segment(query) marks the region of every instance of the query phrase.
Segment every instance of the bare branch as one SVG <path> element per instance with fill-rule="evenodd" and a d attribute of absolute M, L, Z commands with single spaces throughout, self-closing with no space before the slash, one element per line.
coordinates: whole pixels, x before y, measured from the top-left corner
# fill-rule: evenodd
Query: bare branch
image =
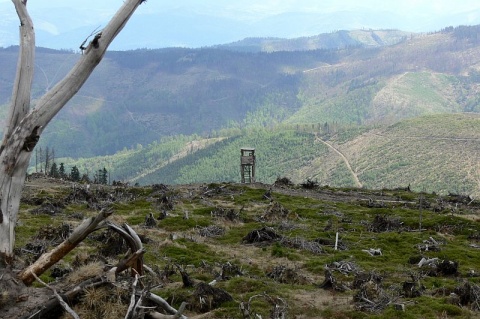
<path fill-rule="evenodd" d="M 109 228 L 117 232 L 126 242 L 133 254 L 124 260 L 118 265 L 116 273 L 120 272 L 130 267 L 134 269 L 138 274 L 143 275 L 143 259 L 142 257 L 144 253 L 143 245 L 139 237 L 133 229 L 129 225 L 125 224 L 121 227 L 113 223 L 109 222 L 107 224 Z"/>
<path fill-rule="evenodd" d="M 129 319 L 133 317 L 133 313 L 135 309 L 136 303 L 136 289 L 139 278 L 139 276 L 135 274 L 135 278 L 132 284 L 132 293 L 130 303 L 127 312 L 125 316 L 125 319 Z"/>
<path fill-rule="evenodd" d="M 147 298 L 158 305 L 167 312 L 172 315 L 180 315 L 177 317 L 163 317 L 166 318 L 175 318 L 188 319 L 187 317 L 182 314 L 184 309 L 186 305 L 186 303 L 182 303 L 182 304 L 178 311 L 174 308 L 168 304 L 169 303 L 159 296 L 150 292 L 147 294 Z"/>
<path fill-rule="evenodd" d="M 34 126 L 39 126 L 44 128 L 58 112 L 78 91 L 83 85 L 103 57 L 109 45 L 123 28 L 129 19 L 141 2 L 137 0 L 124 1 L 124 5 L 120 8 L 101 33 L 98 33 L 86 48 L 84 54 L 68 74 L 38 101 L 36 107 L 27 117 L 31 117 L 32 122 Z"/>

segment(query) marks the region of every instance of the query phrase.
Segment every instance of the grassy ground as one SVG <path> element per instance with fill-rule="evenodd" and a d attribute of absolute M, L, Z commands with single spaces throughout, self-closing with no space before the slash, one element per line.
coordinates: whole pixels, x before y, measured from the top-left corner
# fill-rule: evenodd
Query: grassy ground
<path fill-rule="evenodd" d="M 248 307 L 252 319 L 255 313 L 267 319 L 274 310 L 286 312 L 286 318 L 472 318 L 479 317 L 477 294 L 479 290 L 480 227 L 478 214 L 480 203 L 465 197 L 414 193 L 407 190 L 379 190 L 319 188 L 305 189 L 298 186 L 274 186 L 269 196 L 264 196 L 271 185 L 208 184 L 200 185 L 132 187 L 91 186 L 88 191 L 91 197 L 81 197 L 86 186 L 44 179 L 35 179 L 27 182 L 18 226 L 16 247 L 19 258 L 26 263 L 32 262 L 41 250 L 50 248 L 68 234 L 69 230 L 84 218 L 93 215 L 102 207 L 113 207 L 114 213 L 110 220 L 118 224 L 129 223 L 143 239 L 146 250 L 144 261 L 156 275 L 149 274 L 143 281 L 157 284 L 153 291 L 178 308 L 182 302 L 188 302 L 186 315 L 193 318 L 243 318 L 238 306 Z M 98 230 L 65 258 L 56 268 L 65 270 L 65 277 L 58 276 L 52 269 L 42 276 L 43 281 L 55 283 L 58 290 L 67 289 L 70 278 L 108 264 L 113 264 L 127 252 L 121 242 L 105 230 Z M 209 283 L 214 280 L 216 286 L 232 296 L 232 300 L 216 303 L 213 298 L 201 306 L 195 298 L 200 283 Z M 87 308 L 98 303 L 112 307 L 111 300 L 102 299 L 105 293 L 89 291 L 75 307 L 78 313 L 94 313 Z M 422 259 L 438 258 L 436 265 L 418 267 Z M 181 269 L 195 284 L 191 287 L 183 287 Z M 156 221 L 147 227 L 145 218 L 152 214 Z M 337 250 L 334 243 L 338 232 Z M 382 253 L 372 255 L 373 249 Z M 120 304 L 128 307 L 128 300 Z M 110 311 L 111 317 L 119 315 Z"/>

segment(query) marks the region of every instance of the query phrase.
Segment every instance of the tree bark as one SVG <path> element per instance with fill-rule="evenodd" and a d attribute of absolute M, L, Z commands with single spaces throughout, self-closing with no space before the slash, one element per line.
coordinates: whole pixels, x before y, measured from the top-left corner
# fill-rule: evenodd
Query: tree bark
<path fill-rule="evenodd" d="M 50 121 L 61 109 L 79 90 L 102 59 L 108 47 L 115 37 L 123 28 L 136 9 L 145 0 L 126 0 L 121 7 L 103 30 L 95 35 L 83 52 L 82 57 L 65 77 L 43 96 L 38 101 L 34 109 L 30 108 L 31 85 L 33 76 L 35 40 L 33 25 L 26 8 L 27 0 L 13 0 L 20 22 L 20 53 L 17 65 L 17 74 L 12 95 L 12 100 L 2 143 L 0 149 L 0 254 L 7 263 L 12 262 L 15 237 L 15 225 L 17 221 L 21 195 L 24 184 L 26 173 L 32 152 L 42 132 Z"/>
<path fill-rule="evenodd" d="M 9 159 L 13 154 L 7 157 L 5 153 L 6 145 L 10 139 L 15 129 L 28 112 L 30 108 L 30 95 L 33 78 L 35 51 L 35 38 L 32 20 L 27 12 L 25 4 L 19 0 L 14 1 L 14 3 L 20 22 L 20 48 L 15 80 L 13 88 L 11 105 L 8 115 L 2 143 L 0 147 L 0 196 L 1 200 L 0 205 L 0 254 L 5 254 L 6 262 L 11 262 L 13 253 L 14 237 L 14 231 L 19 205 L 20 195 L 24 180 L 22 172 L 26 172 L 30 156 L 20 156 L 17 162 L 15 158 Z M 18 165 L 16 170 L 12 167 L 7 166 L 16 161 Z"/>

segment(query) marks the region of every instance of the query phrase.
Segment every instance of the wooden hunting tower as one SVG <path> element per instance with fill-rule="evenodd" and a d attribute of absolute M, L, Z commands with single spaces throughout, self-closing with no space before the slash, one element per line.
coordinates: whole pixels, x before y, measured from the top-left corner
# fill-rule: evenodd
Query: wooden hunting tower
<path fill-rule="evenodd" d="M 255 181 L 255 149 L 253 148 L 241 148 L 241 183 L 254 183 Z"/>

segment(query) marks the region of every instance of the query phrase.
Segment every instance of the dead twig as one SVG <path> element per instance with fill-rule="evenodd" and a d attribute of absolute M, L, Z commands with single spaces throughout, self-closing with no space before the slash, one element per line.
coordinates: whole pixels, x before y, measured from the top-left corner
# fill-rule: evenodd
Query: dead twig
<path fill-rule="evenodd" d="M 34 278 L 43 285 L 51 290 L 54 294 L 54 295 L 58 300 L 62 308 L 66 311 L 75 319 L 80 319 L 80 317 L 75 312 L 62 298 L 55 289 L 44 282 L 34 273 L 33 272 L 31 273 Z"/>
<path fill-rule="evenodd" d="M 126 314 L 124 319 L 128 319 L 133 318 L 133 314 L 135 310 L 136 306 L 136 289 L 139 278 L 139 276 L 135 274 L 135 278 L 132 284 L 132 294 L 130 299 L 130 303 Z"/>

